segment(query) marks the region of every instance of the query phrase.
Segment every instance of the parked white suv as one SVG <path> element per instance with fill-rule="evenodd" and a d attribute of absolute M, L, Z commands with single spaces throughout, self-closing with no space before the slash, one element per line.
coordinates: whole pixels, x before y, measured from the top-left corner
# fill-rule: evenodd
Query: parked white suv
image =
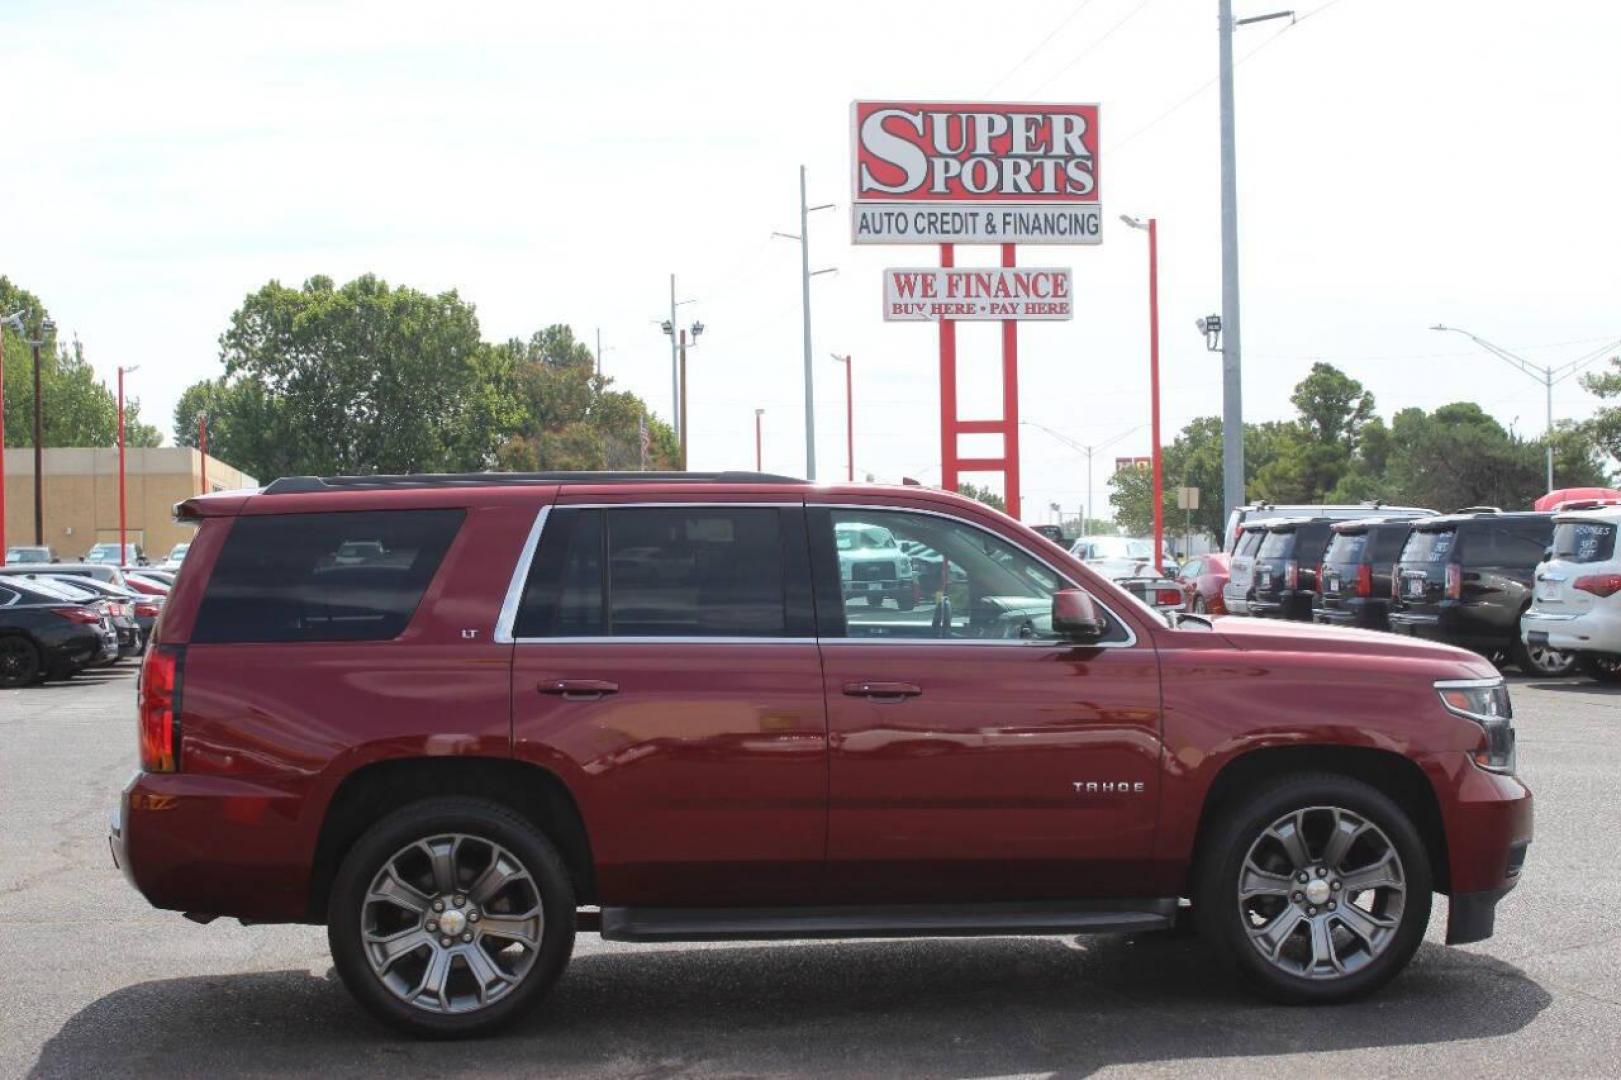
<path fill-rule="evenodd" d="M 1521 619 L 1522 638 L 1529 645 L 1542 645 L 1576 653 L 1578 665 L 1585 674 L 1605 682 L 1621 682 L 1621 555 L 1616 538 L 1621 529 L 1621 506 L 1596 506 L 1555 515 L 1551 555 L 1536 569 L 1533 602 Z"/>

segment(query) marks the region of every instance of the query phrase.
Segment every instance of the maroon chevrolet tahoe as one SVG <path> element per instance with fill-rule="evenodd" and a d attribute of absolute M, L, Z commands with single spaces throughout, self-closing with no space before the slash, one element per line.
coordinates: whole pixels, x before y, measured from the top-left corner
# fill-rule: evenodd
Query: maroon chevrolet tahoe
<path fill-rule="evenodd" d="M 1532 831 L 1531 795 L 1516 777 L 1510 703 L 1501 677 L 1480 657 L 1448 646 L 1341 628 L 1157 614 L 1020 524 L 971 500 L 919 487 L 822 486 L 757 474 L 603 474 L 287 477 L 259 491 L 202 495 L 176 508 L 199 528 L 144 665 L 139 690 L 140 770 L 122 794 L 110 828 L 114 860 L 152 904 L 194 917 L 325 924 L 337 970 L 356 998 L 384 1021 L 438 1037 L 488 1031 L 534 1004 L 560 977 L 578 930 L 632 942 L 1144 931 L 1171 927 L 1184 912 L 1225 963 L 1258 992 L 1286 1002 L 1331 1002 L 1374 990 L 1402 970 L 1423 938 L 1434 892 L 1449 894 L 1448 943 L 1489 937 L 1496 903 L 1518 879 Z"/>

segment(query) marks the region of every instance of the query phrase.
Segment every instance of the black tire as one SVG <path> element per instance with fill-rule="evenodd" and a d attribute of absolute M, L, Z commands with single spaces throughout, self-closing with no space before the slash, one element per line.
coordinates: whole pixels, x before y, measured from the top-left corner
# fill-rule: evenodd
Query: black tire
<path fill-rule="evenodd" d="M 885 598 L 882 594 L 872 593 L 868 593 L 866 598 L 869 607 L 880 608 L 884 605 Z"/>
<path fill-rule="evenodd" d="M 487 1035 L 514 1020 L 542 998 L 560 976 L 572 953 L 576 919 L 574 890 L 568 873 L 553 844 L 528 820 L 500 803 L 476 798 L 448 797 L 424 800 L 395 811 L 372 826 L 350 849 L 333 880 L 328 907 L 328 940 L 335 966 L 346 987 L 369 1012 L 388 1025 L 415 1036 L 438 1039 Z M 499 845 L 515 856 L 532 879 L 540 900 L 543 919 L 539 946 L 520 983 L 489 1004 L 461 1013 L 434 1012 L 412 1005 L 394 994 L 373 971 L 362 938 L 362 908 L 371 882 L 398 852 L 417 841 L 449 833 L 464 834 Z"/>
<path fill-rule="evenodd" d="M 904 612 L 913 610 L 916 605 L 916 597 L 914 591 L 909 588 L 903 588 L 896 598 L 899 609 Z"/>
<path fill-rule="evenodd" d="M 28 638 L 14 634 L 0 637 L 0 688 L 7 689 L 26 687 L 40 680 L 43 670 L 42 658 L 38 647 Z"/>
<path fill-rule="evenodd" d="M 1536 677 L 1555 678 L 1567 676 L 1574 672 L 1577 666 L 1577 657 L 1573 653 L 1548 650 L 1546 656 L 1563 656 L 1563 662 L 1556 664 L 1539 664 L 1534 657 L 1532 651 L 1521 638 L 1516 638 L 1511 648 L 1511 657 L 1515 666 L 1524 674 Z"/>
<path fill-rule="evenodd" d="M 1195 872 L 1194 912 L 1201 935 L 1245 987 L 1282 1004 L 1326 1004 L 1356 999 L 1382 987 L 1408 964 L 1423 938 L 1431 911 L 1432 872 L 1427 851 L 1410 817 L 1391 798 L 1364 782 L 1333 774 L 1302 774 L 1278 779 L 1224 813 L 1205 836 L 1203 852 Z M 1313 978 L 1287 971 L 1265 957 L 1251 940 L 1247 919 L 1238 901 L 1239 875 L 1252 846 L 1270 826 L 1296 811 L 1329 806 L 1353 813 L 1382 830 L 1399 857 L 1406 893 L 1399 919 L 1388 943 L 1356 970 L 1329 978 Z"/>
<path fill-rule="evenodd" d="M 1585 653 L 1577 656 L 1577 666 L 1584 675 L 1601 683 L 1610 684 L 1621 684 L 1621 654 L 1607 654 Z"/>
<path fill-rule="evenodd" d="M 1192 613 L 1200 615 L 1208 615 L 1208 606 L 1202 595 L 1195 594 L 1191 609 Z"/>

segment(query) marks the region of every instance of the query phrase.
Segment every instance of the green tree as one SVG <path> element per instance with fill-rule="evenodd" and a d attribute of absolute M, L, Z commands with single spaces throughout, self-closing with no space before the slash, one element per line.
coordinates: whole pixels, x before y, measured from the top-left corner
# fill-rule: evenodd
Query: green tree
<path fill-rule="evenodd" d="M 209 411 L 211 443 L 238 468 L 260 477 L 302 473 L 351 473 L 479 470 L 494 464 L 497 448 L 520 419 L 513 358 L 481 341 L 475 310 L 452 291 L 432 296 L 366 275 L 337 288 L 327 277 L 312 277 L 296 290 L 273 280 L 246 298 L 220 339 L 224 378 L 189 388 L 176 411 L 176 442 L 196 445 L 196 411 Z"/>
<path fill-rule="evenodd" d="M 1621 403 L 1600 408 L 1580 429 L 1585 436 L 1595 442 L 1600 450 L 1611 460 L 1621 460 Z M 1603 401 L 1621 399 L 1621 357 L 1611 357 L 1608 369 L 1585 375 L 1582 380 L 1584 386 Z"/>
<path fill-rule="evenodd" d="M 1391 424 L 1391 448 L 1385 473 L 1388 480 L 1385 500 L 1446 510 L 1468 505 L 1492 505 L 1512 509 L 1525 509 L 1546 490 L 1545 441 L 1525 440 L 1511 434 L 1473 402 L 1459 402 L 1440 407 L 1431 413 L 1413 407 L 1397 413 Z M 1577 425 L 1566 425 L 1555 432 L 1555 478 L 1557 486 L 1589 486 L 1603 483 L 1605 476 L 1591 442 Z"/>
<path fill-rule="evenodd" d="M 1006 504 L 1003 498 L 988 488 L 965 481 L 959 481 L 957 488 L 958 493 L 981 502 L 999 511 L 1006 512 Z"/>
<path fill-rule="evenodd" d="M 41 385 L 43 404 L 43 444 L 48 447 L 110 447 L 117 443 L 117 401 L 115 392 L 99 381 L 79 345 L 49 339 L 41 349 Z M 33 442 L 33 369 L 31 348 L 9 323 L 0 333 L 4 336 L 5 436 L 6 446 L 31 446 Z M 0 276 L 0 317 L 18 314 L 30 335 L 37 334 L 49 312 L 37 297 Z M 162 436 L 156 428 L 140 421 L 138 399 L 127 395 L 125 403 L 125 443 L 135 447 L 159 446 Z"/>

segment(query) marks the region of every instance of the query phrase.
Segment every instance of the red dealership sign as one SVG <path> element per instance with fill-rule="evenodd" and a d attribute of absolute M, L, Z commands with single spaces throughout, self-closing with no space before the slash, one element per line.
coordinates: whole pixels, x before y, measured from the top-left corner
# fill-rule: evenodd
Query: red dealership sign
<path fill-rule="evenodd" d="M 901 102 L 856 102 L 853 107 L 853 230 L 855 243 L 1035 243 L 1096 244 L 1102 239 L 1098 161 L 1098 106 L 1069 104 L 1026 105 Z"/>
<path fill-rule="evenodd" d="M 887 268 L 885 271 L 884 320 L 888 321 L 991 320 L 1050 321 L 1067 320 L 1073 317 L 1071 272 L 1066 268 L 995 268 L 989 267 L 949 268 Z"/>

